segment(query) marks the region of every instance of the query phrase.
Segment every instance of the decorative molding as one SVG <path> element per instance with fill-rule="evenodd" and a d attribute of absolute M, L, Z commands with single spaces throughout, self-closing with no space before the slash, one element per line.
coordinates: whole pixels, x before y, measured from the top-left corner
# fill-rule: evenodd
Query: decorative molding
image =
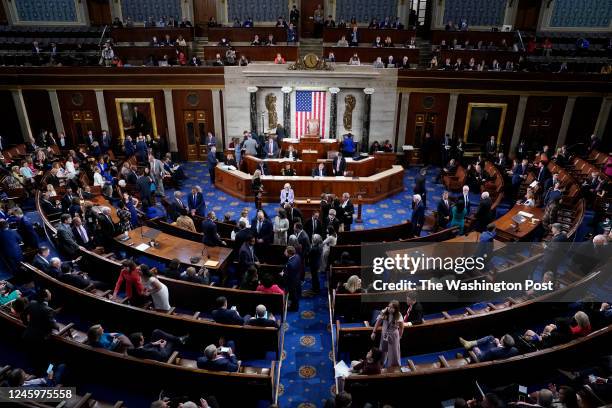
<path fill-rule="evenodd" d="M 258 91 L 258 87 L 254 86 L 250 86 L 246 88 L 247 92 L 253 94 L 251 93 L 256 93 Z"/>
<path fill-rule="evenodd" d="M 332 87 L 328 89 L 328 93 L 329 92 L 332 94 L 338 94 L 340 92 L 340 88 L 336 87 Z"/>
<path fill-rule="evenodd" d="M 284 86 L 281 88 L 281 92 L 283 92 L 285 94 L 291 93 L 292 92 L 292 88 L 288 86 Z"/>
<path fill-rule="evenodd" d="M 366 88 L 362 91 L 367 95 L 371 95 L 375 93 L 375 89 L 373 88 Z"/>

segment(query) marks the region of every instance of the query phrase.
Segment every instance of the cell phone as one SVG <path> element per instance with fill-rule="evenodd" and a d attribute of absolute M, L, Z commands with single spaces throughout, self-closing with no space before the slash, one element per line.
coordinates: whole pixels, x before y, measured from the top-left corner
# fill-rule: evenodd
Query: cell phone
<path fill-rule="evenodd" d="M 220 349 L 219 349 L 221 353 L 228 353 L 230 352 L 230 348 L 228 347 L 220 347 Z"/>
<path fill-rule="evenodd" d="M 590 383 L 595 383 L 597 381 L 597 377 L 595 375 L 591 374 L 592 375 L 589 375 L 588 379 Z"/>
<path fill-rule="evenodd" d="M 53 364 L 49 364 L 49 365 L 46 371 L 47 374 L 51 374 L 53 371 L 54 366 Z"/>
<path fill-rule="evenodd" d="M 525 394 L 525 396 L 528 392 L 526 391 L 528 391 L 526 386 L 523 386 L 519 385 L 518 388 L 518 392 L 521 394 Z"/>
<path fill-rule="evenodd" d="M 234 310 L 235 311 L 237 309 L 236 306 L 232 306 L 230 309 L 230 310 Z"/>

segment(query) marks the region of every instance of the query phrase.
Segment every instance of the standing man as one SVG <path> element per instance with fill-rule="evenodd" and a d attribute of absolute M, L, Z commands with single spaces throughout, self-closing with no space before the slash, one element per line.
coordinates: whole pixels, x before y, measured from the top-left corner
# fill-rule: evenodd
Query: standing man
<path fill-rule="evenodd" d="M 103 152 L 106 153 L 107 151 L 111 149 L 112 145 L 110 136 L 106 130 L 103 130 L 102 132 L 100 145 Z"/>
<path fill-rule="evenodd" d="M 268 140 L 264 146 L 264 150 L 265 158 L 277 158 L 279 154 L 279 150 L 278 146 L 275 141 L 273 136 L 269 136 Z"/>
<path fill-rule="evenodd" d="M 340 205 L 340 210 L 341 212 L 340 217 L 344 226 L 344 231 L 351 231 L 351 225 L 353 222 L 354 206 L 350 200 L 350 194 L 345 192 L 342 196 L 342 201 Z"/>
<path fill-rule="evenodd" d="M 212 146 L 214 147 L 211 147 L 207 157 L 209 175 L 210 175 L 211 184 L 214 185 L 215 183 L 215 169 L 217 165 L 218 161 L 216 157 L 216 147 Z"/>
<path fill-rule="evenodd" d="M 450 221 L 450 208 L 449 195 L 448 191 L 443 191 L 442 198 L 438 204 L 437 209 L 437 222 L 439 227 L 443 229 L 447 227 L 447 226 Z"/>
<path fill-rule="evenodd" d="M 163 167 L 163 163 L 158 159 L 153 156 L 153 154 L 149 154 L 150 173 L 156 186 L 156 195 L 162 198 L 165 194 L 163 183 L 163 174 L 164 172 Z"/>
<path fill-rule="evenodd" d="M 464 185 L 462 189 L 462 197 L 465 205 L 465 209 L 466 209 L 468 216 L 470 213 L 470 208 L 471 204 L 469 198 L 469 192 L 470 190 L 468 185 Z"/>
<path fill-rule="evenodd" d="M 346 168 L 346 161 L 343 156 L 342 153 L 338 152 L 336 157 L 333 159 L 332 163 L 332 167 L 333 175 L 336 176 L 343 176 Z"/>
<path fill-rule="evenodd" d="M 299 11 L 297 8 L 298 7 L 294 4 L 290 12 L 290 22 L 295 25 L 297 25 L 299 21 L 300 12 Z"/>
<path fill-rule="evenodd" d="M 426 206 L 426 198 L 427 194 L 426 187 L 426 175 L 427 171 L 425 167 L 423 167 L 420 171 L 419 175 L 417 176 L 415 180 L 414 193 L 419 195 L 422 199 L 423 205 Z"/>
<path fill-rule="evenodd" d="M 413 225 L 413 232 L 415 237 L 419 237 L 424 223 L 425 215 L 425 207 L 419 194 L 415 194 L 413 197 L 413 210 L 412 214 L 411 221 Z"/>
<path fill-rule="evenodd" d="M 441 147 L 442 160 L 442 164 L 445 165 L 447 164 L 451 155 L 452 143 L 452 142 L 451 138 L 449 134 L 445 134 Z"/>
<path fill-rule="evenodd" d="M 213 148 L 211 147 L 216 147 L 216 139 L 215 135 L 210 132 L 208 132 L 207 135 L 207 140 L 206 142 L 209 149 Z"/>
<path fill-rule="evenodd" d="M 486 151 L 487 155 L 491 158 L 494 158 L 496 154 L 497 149 L 497 145 L 495 140 L 495 136 L 491 136 L 489 141 L 486 144 Z"/>
<path fill-rule="evenodd" d="M 205 216 L 206 212 L 205 213 L 206 205 L 200 186 L 195 186 L 191 188 L 191 193 L 188 198 L 188 206 L 191 216 L 198 215 Z"/>
<path fill-rule="evenodd" d="M 17 272 L 20 261 L 23 261 L 23 253 L 20 246 L 21 238 L 15 230 L 10 229 L 7 221 L 3 219 L 0 222 L 0 243 L 3 249 L 2 254 L 9 267 L 12 272 Z"/>
<path fill-rule="evenodd" d="M 285 287 L 289 295 L 290 305 L 287 310 L 292 311 L 299 311 L 299 302 L 301 283 L 302 262 L 300 257 L 293 246 L 288 246 L 285 251 L 285 255 L 288 259 L 286 266 L 281 274 L 285 281 Z"/>

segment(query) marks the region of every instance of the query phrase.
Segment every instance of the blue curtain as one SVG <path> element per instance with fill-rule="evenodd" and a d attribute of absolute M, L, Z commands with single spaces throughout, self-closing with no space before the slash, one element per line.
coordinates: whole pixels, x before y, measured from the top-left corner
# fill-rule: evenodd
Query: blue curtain
<path fill-rule="evenodd" d="M 287 0 L 228 0 L 228 20 L 233 21 L 236 17 L 243 23 L 247 17 L 251 17 L 255 21 L 276 21 L 279 16 L 283 16 L 287 21 L 289 18 L 289 8 Z"/>
<path fill-rule="evenodd" d="M 444 24 L 450 20 L 457 24 L 463 19 L 466 19 L 469 26 L 499 26 L 503 24 L 504 17 L 507 0 L 446 0 L 445 5 Z"/>
<path fill-rule="evenodd" d="M 385 19 L 385 17 L 391 17 L 393 22 L 397 14 L 397 0 L 337 0 L 336 13 L 336 20 L 344 19 L 347 24 L 354 15 L 358 22 L 368 22 L 375 17 L 379 22 Z"/>
<path fill-rule="evenodd" d="M 612 15 L 612 0 L 555 0 L 550 26 L 555 27 L 605 27 L 609 26 Z"/>
<path fill-rule="evenodd" d="M 77 21 L 77 16 L 75 2 L 74 0 L 14 0 L 19 20 L 24 21 L 41 21 L 64 22 L 73 22 Z"/>
<path fill-rule="evenodd" d="M 122 14 L 124 19 L 130 16 L 133 21 L 145 21 L 151 15 L 156 22 L 163 16 L 169 17 L 171 16 L 180 19 L 181 17 L 181 13 L 180 0 L 122 0 Z"/>

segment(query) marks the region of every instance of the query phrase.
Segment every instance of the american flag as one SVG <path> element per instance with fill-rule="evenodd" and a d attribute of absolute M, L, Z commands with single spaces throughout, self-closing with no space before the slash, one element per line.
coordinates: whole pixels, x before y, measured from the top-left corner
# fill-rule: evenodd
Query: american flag
<path fill-rule="evenodd" d="M 321 137 L 325 137 L 325 123 L 326 101 L 326 91 L 296 91 L 296 108 L 295 133 L 297 138 L 299 138 L 308 131 L 308 119 L 314 118 L 319 120 L 319 132 Z"/>

